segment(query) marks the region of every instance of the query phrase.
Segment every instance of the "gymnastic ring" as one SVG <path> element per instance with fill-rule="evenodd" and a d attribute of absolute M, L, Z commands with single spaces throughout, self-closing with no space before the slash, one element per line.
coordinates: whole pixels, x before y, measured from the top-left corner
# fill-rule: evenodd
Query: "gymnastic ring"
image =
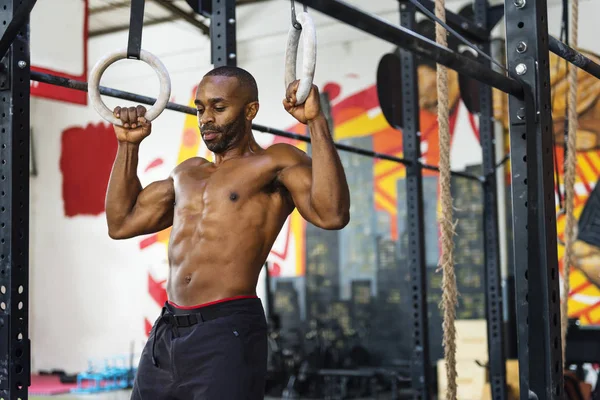
<path fill-rule="evenodd" d="M 88 96 L 92 105 L 101 117 L 113 125 L 122 126 L 122 121 L 114 116 L 113 112 L 105 105 L 101 98 L 100 87 L 100 79 L 107 68 L 115 62 L 122 59 L 127 59 L 127 49 L 119 49 L 104 56 L 97 62 L 91 71 L 88 83 Z M 158 75 L 160 82 L 160 90 L 159 95 L 155 103 L 147 111 L 145 115 L 146 120 L 151 121 L 157 118 L 165 109 L 169 101 L 171 93 L 171 81 L 167 70 L 163 63 L 153 54 L 145 50 L 140 50 L 140 60 L 151 66 Z"/>
<path fill-rule="evenodd" d="M 312 88 L 316 64 L 317 46 L 316 32 L 313 20 L 308 13 L 302 12 L 297 14 L 296 18 L 298 22 L 302 27 L 302 31 L 291 26 L 288 35 L 288 39 L 285 54 L 285 82 L 286 90 L 292 82 L 296 80 L 296 67 L 298 47 L 301 35 L 303 38 L 303 56 L 302 75 L 296 95 L 296 104 L 300 104 L 304 103 Z"/>

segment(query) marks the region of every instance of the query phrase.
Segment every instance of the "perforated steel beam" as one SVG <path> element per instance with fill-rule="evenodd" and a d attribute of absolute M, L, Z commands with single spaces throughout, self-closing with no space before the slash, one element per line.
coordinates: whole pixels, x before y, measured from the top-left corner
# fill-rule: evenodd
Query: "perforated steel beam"
<path fill-rule="evenodd" d="M 509 71 L 517 73 L 524 84 L 525 96 L 524 100 L 509 95 L 509 114 L 510 126 L 512 205 L 515 289 L 515 301 L 517 306 L 518 348 L 520 384 L 520 399 L 525 400 L 533 398 L 540 400 L 563 399 L 563 379 L 560 326 L 560 300 L 554 184 L 553 145 L 553 133 L 551 109 L 547 11 L 546 0 L 505 0 L 506 50 Z"/>
<path fill-rule="evenodd" d="M 29 158 L 30 141 L 29 40 L 28 18 L 21 18 L 18 29 L 0 65 L 0 240 L 0 398 L 8 400 L 27 399 L 30 380 L 30 347 L 28 334 L 29 318 Z M 10 0 L 0 0 L 0 18 L 6 22 L 2 31 L 4 35 L 16 12 L 22 7 L 21 2 Z"/>
<path fill-rule="evenodd" d="M 237 24 L 236 17 L 235 0 L 212 0 L 210 32 L 212 51 L 212 62 L 215 67 L 224 66 L 237 66 L 236 26 Z"/>
<path fill-rule="evenodd" d="M 418 77 L 415 54 L 400 48 L 401 66 L 402 70 L 397 73 L 402 75 L 402 95 L 403 121 L 401 121 L 403 142 L 403 156 L 412 162 L 406 169 L 406 218 L 408 253 L 408 268 L 410 273 L 412 316 L 413 323 L 411 365 L 411 387 L 413 391 L 413 399 L 424 400 L 431 400 L 434 391 L 431 378 L 432 370 L 430 363 L 428 310 L 427 297 L 427 277 L 425 249 L 425 232 L 422 170 L 417 166 L 421 155 L 420 128 L 420 116 L 418 96 Z M 416 24 L 415 17 L 416 10 L 413 4 L 405 2 L 400 2 L 400 24 L 407 29 L 414 29 Z"/>
<path fill-rule="evenodd" d="M 484 208 L 483 212 L 484 222 L 485 290 L 488 347 L 489 361 L 489 377 L 492 400 L 507 400 L 504 328 L 500 265 L 500 250 L 496 169 L 496 141 L 493 117 L 493 99 L 491 86 L 481 85 L 479 96 L 480 107 L 479 124 L 480 139 L 482 151 L 482 160 L 483 174 L 486 178 L 483 188 L 484 200 Z M 476 23 L 484 28 L 488 28 L 489 12 L 490 8 L 487 0 L 476 0 L 474 9 Z M 488 34 L 482 44 L 481 50 L 487 54 L 491 53 L 490 35 Z M 481 62 L 488 67 L 492 68 L 491 62 L 486 59 Z"/>

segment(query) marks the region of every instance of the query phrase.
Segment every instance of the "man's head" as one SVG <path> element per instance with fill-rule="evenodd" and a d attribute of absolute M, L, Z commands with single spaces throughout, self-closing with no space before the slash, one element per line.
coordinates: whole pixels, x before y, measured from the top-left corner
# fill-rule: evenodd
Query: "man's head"
<path fill-rule="evenodd" d="M 213 69 L 205 75 L 198 86 L 195 102 L 198 112 L 198 121 L 201 135 L 209 150 L 215 153 L 222 153 L 236 146 L 240 139 L 251 132 L 251 123 L 259 109 L 257 84 L 251 74 L 241 68 L 225 66 Z"/>

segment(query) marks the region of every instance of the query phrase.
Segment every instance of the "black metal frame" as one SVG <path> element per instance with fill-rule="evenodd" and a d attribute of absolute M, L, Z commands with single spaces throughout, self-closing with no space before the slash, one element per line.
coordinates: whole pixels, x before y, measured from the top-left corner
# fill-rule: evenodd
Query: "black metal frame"
<path fill-rule="evenodd" d="M 415 399 L 424 400 L 431 400 L 434 389 L 432 382 L 430 360 L 427 291 L 427 275 L 425 249 L 425 235 L 422 169 L 418 167 L 418 161 L 421 157 L 420 126 L 420 113 L 418 97 L 418 80 L 416 58 L 414 54 L 406 50 L 399 48 L 402 70 L 397 72 L 402 75 L 402 89 L 403 107 L 402 114 L 403 156 L 414 163 L 406 167 L 406 192 L 408 247 L 408 268 L 410 272 L 413 318 L 413 348 L 411 358 L 411 371 L 412 387 Z M 402 27 L 413 30 L 416 24 L 415 18 L 416 8 L 412 3 L 400 1 L 400 22 Z"/>
<path fill-rule="evenodd" d="M 549 38 L 549 50 L 560 57 L 568 61 L 579 68 L 600 79 L 600 65 L 591 60 L 569 46 L 555 38 L 551 36 Z"/>
<path fill-rule="evenodd" d="M 485 26 L 480 23 L 480 21 L 474 21 L 463 17 L 448 10 L 447 9 L 445 19 L 448 26 L 465 36 L 469 40 L 476 43 L 479 43 L 483 41 L 489 36 L 489 32 Z M 428 0 L 419 0 L 417 1 L 433 14 L 435 7 L 434 1 Z"/>
<path fill-rule="evenodd" d="M 553 163 L 553 134 L 551 110 L 547 9 L 545 0 L 505 0 L 506 48 L 508 70 L 517 72 L 524 85 L 525 100 L 509 96 L 513 223 L 514 260 L 518 330 L 518 349 L 521 399 L 561 399 L 564 391 L 560 331 L 560 307 Z"/>
<path fill-rule="evenodd" d="M 422 193 L 422 168 L 437 169 L 420 163 L 419 128 L 416 69 L 414 55 L 430 59 L 488 85 L 480 92 L 481 108 L 480 125 L 484 178 L 454 173 L 482 181 L 485 193 L 485 235 L 488 330 L 493 399 L 505 399 L 504 348 L 500 316 L 502 307 L 499 280 L 498 230 L 493 127 L 491 121 L 491 85 L 509 94 L 515 283 L 518 326 L 521 399 L 559 399 L 563 391 L 557 258 L 548 59 L 549 48 L 580 67 L 594 70 L 599 67 L 572 49 L 561 46 L 548 36 L 546 0 L 506 0 L 507 60 L 511 78 L 491 70 L 491 65 L 454 53 L 411 31 L 415 13 L 414 6 L 401 1 L 401 27 L 395 26 L 373 15 L 365 13 L 338 0 L 297 0 L 302 3 L 350 25 L 401 47 L 404 82 L 404 159 L 336 144 L 339 149 L 407 164 L 408 214 L 417 227 L 409 229 L 409 246 L 416 326 L 412 367 L 415 398 L 430 399 L 431 392 L 427 336 L 426 287 L 424 275 L 424 251 Z M 29 81 L 33 79 L 86 91 L 85 83 L 32 72 L 29 67 L 29 43 L 27 17 L 35 1 L 0 0 L 0 14 L 7 23 L 0 43 L 11 43 L 7 53 L 0 63 L 0 89 L 2 93 L 0 191 L 0 398 L 26 400 L 30 374 L 30 348 L 28 336 L 29 140 Z M 235 0 L 201 0 L 203 7 L 212 1 L 211 18 L 212 54 L 215 66 L 236 65 Z M 487 21 L 490 11 L 485 0 L 476 0 L 475 27 L 488 32 Z M 146 104 L 154 104 L 154 99 L 102 87 L 102 93 Z M 309 142 L 309 137 L 254 124 L 254 129 Z M 456 26 L 459 19 L 449 12 L 448 25 L 467 34 L 474 32 L 472 26 Z M 194 108 L 169 103 L 167 108 L 195 115 Z M 489 52 L 489 36 L 480 41 L 483 51 Z"/>
<path fill-rule="evenodd" d="M 495 140 L 495 132 L 493 120 L 493 104 L 491 87 L 481 84 L 479 97 L 480 105 L 479 127 L 480 139 L 482 150 L 482 160 L 483 174 L 486 178 L 483 186 L 484 204 L 484 238 L 486 310 L 489 365 L 489 377 L 492 400 L 507 400 L 503 307 L 501 281 L 498 206 L 497 183 L 496 174 L 497 170 Z M 487 30 L 490 17 L 488 0 L 476 0 L 474 5 L 475 19 L 477 23 Z M 481 46 L 481 50 L 488 55 L 492 52 L 489 32 Z M 492 69 L 491 61 L 481 60 L 486 65 Z"/>
<path fill-rule="evenodd" d="M 13 37 L 9 44 L 8 49 L 0 64 L 0 93 L 1 97 L 0 136 L 0 306 L 0 397 L 9 400 L 19 399 L 26 400 L 30 381 L 30 348 L 28 327 L 29 299 L 29 144 L 30 83 L 29 74 L 29 35 L 28 14 L 35 1 L 21 2 L 10 0 L 0 0 L 0 15 L 4 21 L 11 22 L 3 30 Z"/>
<path fill-rule="evenodd" d="M 212 54 L 212 62 L 215 67 L 226 66 L 237 66 L 236 24 L 237 24 L 236 18 L 235 1 L 225 0 L 212 0 L 210 32 Z"/>
<path fill-rule="evenodd" d="M 394 25 L 377 16 L 363 11 L 339 0 L 296 0 L 299 2 L 362 31 L 389 42 L 422 57 L 433 61 L 474 79 L 484 84 L 489 85 L 519 98 L 523 96 L 522 86 L 517 80 L 503 75 L 491 69 L 467 56 L 454 52 L 408 29 Z"/>

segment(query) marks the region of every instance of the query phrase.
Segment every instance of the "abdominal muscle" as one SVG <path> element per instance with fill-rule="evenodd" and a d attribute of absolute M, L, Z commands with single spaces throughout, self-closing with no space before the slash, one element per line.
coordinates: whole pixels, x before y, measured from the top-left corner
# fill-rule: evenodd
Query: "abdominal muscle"
<path fill-rule="evenodd" d="M 264 208 L 243 207 L 246 211 L 242 210 L 222 212 L 203 213 L 192 215 L 176 211 L 169 246 L 169 271 L 167 290 L 169 301 L 181 306 L 192 306 L 223 299 L 240 296 L 255 296 L 258 277 L 284 219 L 269 216 Z"/>

